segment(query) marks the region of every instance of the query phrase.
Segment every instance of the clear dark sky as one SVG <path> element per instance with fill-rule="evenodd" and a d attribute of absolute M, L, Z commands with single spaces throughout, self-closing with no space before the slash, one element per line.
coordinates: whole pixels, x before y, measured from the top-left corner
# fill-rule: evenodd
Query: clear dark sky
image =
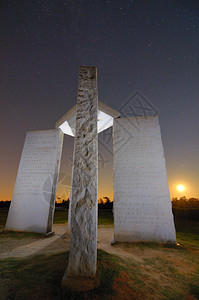
<path fill-rule="evenodd" d="M 0 75 L 1 79 L 0 100 L 1 105 L 0 114 L 0 200 L 10 200 L 12 196 L 15 180 L 26 131 L 54 128 L 56 121 L 76 103 L 76 99 L 79 65 L 97 66 L 98 70 L 98 77 L 99 99 L 117 110 L 135 91 L 139 91 L 158 110 L 167 165 L 169 184 L 171 196 L 199 196 L 199 61 L 199 0 L 185 0 L 133 0 L 114 0 L 104 1 L 88 0 L 66 1 L 58 0 L 28 1 L 18 0 L 12 1 L 0 0 L 0 56 L 1 62 Z M 109 152 L 100 146 L 99 196 L 112 196 L 112 158 Z M 69 187 L 70 178 L 73 138 L 66 136 L 61 171 L 61 176 L 66 175 L 59 187 L 59 197 L 66 183 Z M 181 194 L 175 189 L 178 183 L 183 183 L 187 189 Z"/>

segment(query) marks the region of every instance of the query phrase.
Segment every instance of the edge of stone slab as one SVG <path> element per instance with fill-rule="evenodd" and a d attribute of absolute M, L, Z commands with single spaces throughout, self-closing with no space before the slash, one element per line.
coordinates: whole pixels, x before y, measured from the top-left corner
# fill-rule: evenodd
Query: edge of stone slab
<path fill-rule="evenodd" d="M 111 242 L 111 246 L 125 244 L 140 245 L 155 244 L 164 246 L 173 247 L 177 247 L 180 245 L 175 241 L 164 241 L 166 242 L 160 241 L 118 241 L 112 240 Z"/>
<path fill-rule="evenodd" d="M 92 290 L 100 285 L 100 281 L 98 275 L 95 276 L 97 277 L 68 277 L 66 272 L 63 277 L 61 283 L 61 288 L 67 291 L 69 290 L 72 291 L 81 292 L 85 292 L 91 290 Z"/>
<path fill-rule="evenodd" d="M 46 237 L 50 237 L 55 235 L 55 232 L 53 231 L 50 232 L 42 234 Z"/>

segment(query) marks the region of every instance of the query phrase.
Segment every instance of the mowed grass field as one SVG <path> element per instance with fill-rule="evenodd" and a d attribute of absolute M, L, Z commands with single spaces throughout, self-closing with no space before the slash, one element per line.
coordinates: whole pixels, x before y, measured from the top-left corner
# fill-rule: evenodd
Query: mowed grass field
<path fill-rule="evenodd" d="M 177 235 L 177 241 L 180 246 L 162 245 L 155 243 L 132 243 L 113 246 L 117 249 L 125 251 L 134 255 L 133 257 L 122 257 L 118 255 L 110 254 L 102 250 L 98 250 L 98 274 L 100 281 L 100 286 L 92 291 L 84 293 L 79 293 L 68 291 L 63 291 L 60 287 L 60 283 L 67 266 L 69 253 L 68 251 L 60 254 L 56 253 L 48 255 L 35 255 L 25 259 L 14 258 L 4 259 L 0 259 L 0 299 L 115 299 L 199 299 L 199 237 L 198 233 L 199 223 L 186 220 L 176 221 Z M 99 213 L 98 223 L 106 228 L 113 226 L 113 217 L 111 211 L 101 211 Z M 67 211 L 55 211 L 54 223 L 65 223 L 67 220 Z M 0 217 L 0 224 L 3 229 L 7 214 L 6 210 L 1 210 Z M 15 234 L 11 234 L 13 241 L 19 237 Z M 0 235 L 0 241 L 4 237 Z"/>
<path fill-rule="evenodd" d="M 175 224 L 176 230 L 177 232 L 194 233 L 199 234 L 199 220 L 198 222 L 179 218 L 175 220 Z M 98 225 L 114 225 L 113 214 L 111 210 L 106 210 L 100 209 L 102 210 L 98 210 Z M 54 224 L 63 224 L 67 222 L 68 220 L 68 211 L 66 210 L 56 210 L 54 216 Z M 0 230 L 4 228 L 6 221 L 8 213 L 8 209 L 6 208 L 1 208 L 0 211 Z"/>
<path fill-rule="evenodd" d="M 106 225 L 113 224 L 113 215 L 111 210 L 99 210 L 98 213 L 99 218 L 98 219 L 98 224 L 101 225 Z M 68 211 L 64 210 L 56 210 L 54 216 L 54 224 L 65 223 L 68 221 Z M 3 208 L 1 209 L 0 210 L 0 230 L 3 229 L 6 223 L 6 221 L 8 213 L 8 209 L 7 208 Z"/>

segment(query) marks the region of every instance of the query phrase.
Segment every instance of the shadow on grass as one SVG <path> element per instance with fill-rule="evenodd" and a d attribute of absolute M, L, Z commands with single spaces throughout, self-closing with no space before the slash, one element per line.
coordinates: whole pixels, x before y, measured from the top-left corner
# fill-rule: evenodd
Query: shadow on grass
<path fill-rule="evenodd" d="M 113 287 L 114 279 L 119 273 L 119 267 L 114 261 L 111 255 L 99 249 L 98 254 L 98 270 L 100 281 L 100 286 L 92 291 L 81 293 L 69 291 L 65 291 L 61 289 L 60 284 L 68 262 L 69 253 L 67 252 L 61 254 L 33 256 L 33 257 L 26 259 L 11 259 L 0 260 L 0 277 L 4 279 L 1 281 L 0 290 L 3 285 L 7 285 L 10 287 L 8 293 L 8 299 L 82 299 L 96 299 L 97 296 L 100 299 L 113 294 Z"/>
<path fill-rule="evenodd" d="M 0 295 L 7 292 L 6 299 L 28 299 L 32 300 L 39 299 L 45 300 L 50 299 L 113 299 L 116 297 L 122 299 L 148 299 L 154 295 L 158 299 L 183 299 L 185 295 L 189 295 L 198 296 L 198 278 L 195 270 L 192 277 L 179 272 L 175 265 L 165 257 L 161 257 L 157 256 L 143 259 L 143 264 L 130 259 L 125 259 L 115 255 L 110 254 L 102 250 L 98 250 L 98 274 L 100 281 L 100 286 L 91 291 L 82 293 L 62 290 L 60 284 L 68 263 L 69 252 L 65 252 L 60 254 L 42 255 L 37 255 L 24 259 L 16 259 L 16 258 L 0 260 Z M 189 256 L 177 251 L 177 255 L 181 255 L 182 263 Z M 195 263 L 193 260 L 192 264 L 194 267 Z M 165 285 L 165 280 L 167 283 L 167 288 Z M 169 251 L 176 251 L 175 249 Z"/>
<path fill-rule="evenodd" d="M 19 232 L 3 230 L 3 231 L 0 232 L 0 238 L 12 238 L 16 239 L 33 238 L 44 238 L 45 236 L 44 234 L 28 232 Z"/>

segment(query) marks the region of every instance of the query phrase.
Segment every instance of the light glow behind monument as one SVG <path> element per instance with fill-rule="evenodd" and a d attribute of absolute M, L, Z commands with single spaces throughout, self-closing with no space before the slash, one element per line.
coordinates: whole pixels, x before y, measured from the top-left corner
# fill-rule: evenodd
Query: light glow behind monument
<path fill-rule="evenodd" d="M 59 127 L 62 131 L 63 133 L 69 135 L 69 136 L 73 136 L 74 138 L 74 135 L 69 124 L 68 125 L 68 121 L 66 121 L 61 125 Z"/>
<path fill-rule="evenodd" d="M 97 129 L 98 133 L 99 133 L 107 129 L 112 126 L 113 126 L 113 117 L 104 112 L 100 110 L 98 110 L 98 116 Z M 64 121 L 59 127 L 63 132 L 63 133 L 74 137 L 74 133 L 73 133 L 75 129 L 71 126 L 69 125 L 69 121 Z M 71 120 L 75 117 L 73 116 L 70 120 Z M 74 124 L 74 122 L 70 122 L 73 124 Z"/>

